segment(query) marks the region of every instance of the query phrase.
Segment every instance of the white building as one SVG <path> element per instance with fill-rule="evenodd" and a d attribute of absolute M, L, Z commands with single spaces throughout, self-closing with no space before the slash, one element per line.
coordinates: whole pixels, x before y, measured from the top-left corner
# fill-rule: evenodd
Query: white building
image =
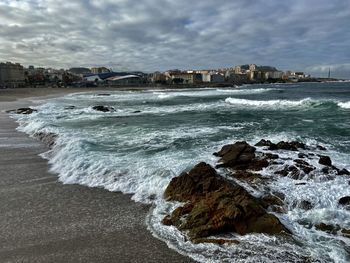
<path fill-rule="evenodd" d="M 14 64 L 14 63 L 7 62 L 5 63 L 0 63 L 0 87 L 3 88 L 15 88 L 19 87 L 24 86 L 25 82 L 24 70 L 23 66 L 18 63 Z"/>

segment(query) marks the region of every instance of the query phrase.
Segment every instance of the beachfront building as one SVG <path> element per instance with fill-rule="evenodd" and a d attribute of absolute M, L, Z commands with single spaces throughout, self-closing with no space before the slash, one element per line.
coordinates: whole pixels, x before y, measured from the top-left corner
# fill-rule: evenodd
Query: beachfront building
<path fill-rule="evenodd" d="M 107 73 L 111 72 L 108 68 L 104 67 L 95 67 L 91 68 L 91 73 L 96 74 Z"/>
<path fill-rule="evenodd" d="M 4 63 L 0 63 L 0 87 L 3 88 L 15 88 L 24 86 L 25 83 L 25 79 L 24 70 L 23 66 L 18 63 L 15 63 L 8 62 Z"/>
<path fill-rule="evenodd" d="M 191 84 L 195 83 L 195 80 L 196 78 L 194 73 L 190 73 L 178 71 L 170 71 L 165 73 L 170 83 L 177 84 Z"/>

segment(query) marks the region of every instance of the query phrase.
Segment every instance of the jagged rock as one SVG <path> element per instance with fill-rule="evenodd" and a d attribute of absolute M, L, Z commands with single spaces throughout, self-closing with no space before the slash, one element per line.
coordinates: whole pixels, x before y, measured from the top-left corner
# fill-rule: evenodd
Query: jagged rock
<path fill-rule="evenodd" d="M 308 174 L 312 171 L 316 169 L 316 167 L 312 166 L 308 163 L 305 161 L 300 159 L 297 159 L 293 161 L 295 162 L 297 167 L 299 167 L 302 171 L 303 169 L 304 173 Z"/>
<path fill-rule="evenodd" d="M 292 178 L 293 179 L 298 180 L 300 176 L 300 172 L 298 168 L 292 165 L 293 166 L 290 166 L 286 165 L 283 169 L 275 172 L 275 174 L 280 175 L 284 177 L 288 176 Z"/>
<path fill-rule="evenodd" d="M 279 150 L 283 150 L 296 151 L 299 149 L 306 149 L 306 148 L 305 144 L 297 141 L 286 142 L 282 141 L 273 146 L 270 146 L 271 151 L 272 150 L 275 150 L 275 148 Z"/>
<path fill-rule="evenodd" d="M 299 143 L 301 142 L 295 141 L 287 142 L 281 141 L 276 144 L 273 143 L 269 140 L 262 139 L 262 140 L 258 142 L 255 146 L 267 146 L 269 150 L 285 150 L 296 151 L 299 149 L 306 149 L 306 147 L 304 143 Z"/>
<path fill-rule="evenodd" d="M 346 206 L 350 205 L 350 196 L 347 196 L 340 198 L 338 202 L 340 204 L 338 205 Z"/>
<path fill-rule="evenodd" d="M 315 147 L 319 150 L 326 151 L 327 150 L 324 146 L 318 145 Z"/>
<path fill-rule="evenodd" d="M 226 145 L 222 147 L 220 151 L 213 154 L 216 156 L 221 157 L 216 168 L 225 167 L 233 168 L 237 170 L 244 170 L 246 169 L 258 171 L 265 167 L 266 167 L 270 164 L 266 158 L 261 159 L 257 159 L 255 155 L 256 148 L 251 146 L 246 142 L 237 142 L 234 144 Z"/>
<path fill-rule="evenodd" d="M 350 175 L 350 172 L 346 169 L 345 168 L 343 169 L 338 171 L 338 175 Z"/>
<path fill-rule="evenodd" d="M 135 110 L 137 111 L 133 111 L 133 113 L 141 113 L 141 111 L 139 110 Z"/>
<path fill-rule="evenodd" d="M 302 158 L 301 159 L 309 157 L 308 156 L 308 155 L 303 153 L 299 153 L 298 156 L 298 158 Z"/>
<path fill-rule="evenodd" d="M 332 166 L 332 162 L 329 156 L 320 156 L 319 163 L 320 164 L 327 166 Z"/>
<path fill-rule="evenodd" d="M 193 240 L 206 237 L 228 231 L 235 232 L 242 235 L 249 233 L 257 233 L 276 234 L 284 232 L 289 234 L 289 232 L 274 215 L 267 213 L 260 203 L 260 201 L 251 195 L 242 187 L 234 184 L 219 176 L 211 166 L 205 163 L 200 163 L 187 173 L 183 173 L 178 177 L 172 179 L 165 192 L 165 198 L 168 200 L 187 202 L 184 206 L 178 208 L 173 211 L 170 217 L 165 219 L 165 223 L 171 223 L 179 229 L 188 231 L 188 236 Z"/>
<path fill-rule="evenodd" d="M 12 110 L 7 111 L 7 113 L 13 113 L 13 112 L 17 114 L 22 114 L 26 115 L 31 114 L 35 112 L 37 112 L 37 110 L 36 109 L 28 108 L 18 108 L 20 109 Z"/>
<path fill-rule="evenodd" d="M 319 223 L 321 224 L 317 224 L 316 223 L 315 228 L 318 230 L 329 233 L 334 234 L 335 234 L 341 229 L 339 225 L 330 225 L 323 223 Z"/>
<path fill-rule="evenodd" d="M 186 202 L 194 196 L 202 195 L 208 192 L 216 191 L 228 183 L 221 179 L 217 178 L 216 170 L 209 165 L 203 162 L 198 164 L 188 173 L 183 173 L 179 176 L 172 179 L 165 191 L 165 197 L 175 201 Z"/>
<path fill-rule="evenodd" d="M 109 106 L 104 106 L 101 105 L 97 106 L 93 106 L 92 109 L 98 111 L 105 112 L 109 112 L 114 111 L 114 108 Z"/>
<path fill-rule="evenodd" d="M 298 207 L 301 209 L 305 210 L 309 210 L 313 208 L 314 206 L 311 202 L 306 200 L 303 200 L 299 203 Z"/>
<path fill-rule="evenodd" d="M 44 143 L 50 148 L 52 148 L 56 142 L 58 135 L 54 133 L 50 133 L 40 132 L 39 133 L 35 133 L 34 136 L 35 137 Z"/>
<path fill-rule="evenodd" d="M 269 159 L 274 160 L 279 159 L 279 155 L 270 153 L 264 153 L 264 157 L 267 159 Z"/>
<path fill-rule="evenodd" d="M 264 146 L 271 146 L 276 145 L 269 140 L 261 139 L 263 140 L 261 140 L 256 144 L 254 145 L 257 146 L 261 147 Z"/>
<path fill-rule="evenodd" d="M 264 196 L 261 200 L 261 204 L 265 209 L 269 209 L 274 212 L 281 213 L 285 213 L 286 211 L 284 207 L 283 208 L 284 204 L 283 201 L 277 196 L 272 194 L 268 194 L 270 195 Z"/>
<path fill-rule="evenodd" d="M 349 238 L 350 236 L 350 229 L 341 228 L 340 226 L 336 224 L 337 225 L 330 225 L 323 223 L 322 223 L 315 225 L 315 227 L 318 230 L 331 234 L 336 235 L 340 232 L 345 237 Z"/>

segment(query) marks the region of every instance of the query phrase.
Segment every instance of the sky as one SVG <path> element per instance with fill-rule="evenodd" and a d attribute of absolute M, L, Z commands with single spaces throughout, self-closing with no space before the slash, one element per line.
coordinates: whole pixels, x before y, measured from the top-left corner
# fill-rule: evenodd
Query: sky
<path fill-rule="evenodd" d="M 30 65 L 59 68 L 103 66 L 119 71 L 125 70 L 160 71 L 171 69 L 207 69 L 227 67 L 243 64 L 271 65 L 283 70 L 305 71 L 315 76 L 326 76 L 330 67 L 333 77 L 350 78 L 350 0 L 200 0 L 78 0 L 63 1 L 51 0 L 0 0 L 0 61 L 10 61 Z"/>

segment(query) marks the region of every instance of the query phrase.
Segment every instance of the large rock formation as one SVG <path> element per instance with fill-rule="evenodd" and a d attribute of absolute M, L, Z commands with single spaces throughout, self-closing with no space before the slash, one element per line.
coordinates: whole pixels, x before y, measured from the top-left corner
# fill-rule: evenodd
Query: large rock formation
<path fill-rule="evenodd" d="M 172 179 L 165 192 L 165 198 L 168 200 L 186 202 L 185 205 L 174 210 L 171 215 L 164 218 L 163 223 L 169 225 L 175 225 L 179 230 L 188 230 L 188 235 L 193 241 L 227 231 L 235 232 L 242 235 L 249 233 L 262 233 L 269 234 L 290 233 L 274 215 L 267 213 L 263 207 L 261 201 L 252 196 L 241 186 L 235 185 L 221 177 L 217 174 L 216 170 L 206 163 L 199 163 L 188 173 L 183 173 L 178 177 Z"/>

